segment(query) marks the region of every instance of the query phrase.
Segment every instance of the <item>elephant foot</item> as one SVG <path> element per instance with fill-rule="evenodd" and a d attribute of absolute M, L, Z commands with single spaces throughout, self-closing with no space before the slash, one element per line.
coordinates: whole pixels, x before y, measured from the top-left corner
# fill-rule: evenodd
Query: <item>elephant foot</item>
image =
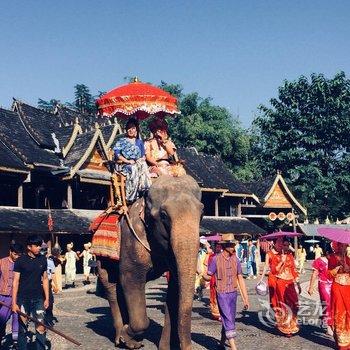
<path fill-rule="evenodd" d="M 144 344 L 135 340 L 127 333 L 128 325 L 125 325 L 122 330 L 119 338 L 119 342 L 118 346 L 120 344 L 124 345 L 127 349 L 138 349 L 144 346 Z"/>
<path fill-rule="evenodd" d="M 115 338 L 114 343 L 115 347 L 119 347 L 119 346 L 121 343 L 121 339 L 120 335 L 117 335 Z"/>
<path fill-rule="evenodd" d="M 170 350 L 170 339 L 164 339 L 164 337 L 162 336 L 159 343 L 158 348 L 158 350 Z"/>
<path fill-rule="evenodd" d="M 166 345 L 161 343 L 160 343 L 158 347 L 158 350 L 170 350 L 170 347 L 167 343 Z"/>

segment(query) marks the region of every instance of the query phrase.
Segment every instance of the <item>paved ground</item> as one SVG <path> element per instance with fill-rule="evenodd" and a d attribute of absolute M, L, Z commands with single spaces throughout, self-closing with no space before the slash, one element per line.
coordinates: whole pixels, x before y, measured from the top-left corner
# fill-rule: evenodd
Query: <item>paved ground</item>
<path fill-rule="evenodd" d="M 237 342 L 238 349 L 260 350 L 265 349 L 278 350 L 282 349 L 287 350 L 332 349 L 334 345 L 333 341 L 322 332 L 317 324 L 319 317 L 312 315 L 317 311 L 315 302 L 317 295 L 311 300 L 303 293 L 301 299 L 303 307 L 301 311 L 301 317 L 304 323 L 299 334 L 291 338 L 281 337 L 276 333 L 270 323 L 264 307 L 267 303 L 267 298 L 258 298 L 254 292 L 255 280 L 246 280 L 249 291 L 251 309 L 247 312 L 237 312 L 237 329 L 238 333 Z M 112 341 L 114 332 L 108 308 L 107 302 L 103 299 L 87 293 L 88 289 L 94 289 L 94 285 L 83 287 L 80 282 L 75 290 L 68 290 L 56 297 L 56 315 L 59 320 L 56 327 L 77 339 L 82 343 L 81 349 L 88 350 L 105 350 L 114 348 Z M 219 322 L 212 320 L 207 306 L 208 300 L 208 290 L 202 303 L 195 300 L 192 317 L 192 331 L 193 349 L 215 349 L 220 335 L 221 326 Z M 157 344 L 159 340 L 163 321 L 162 306 L 166 289 L 166 284 L 163 278 L 148 284 L 147 293 L 148 314 L 151 320 L 151 325 L 145 336 L 145 349 L 157 349 Z M 62 350 L 78 348 L 55 336 L 51 332 L 50 337 L 52 344 L 51 348 L 55 350 Z M 303 278 L 302 290 L 306 290 L 306 281 L 311 273 L 308 269 Z M 238 310 L 242 310 L 242 303 L 239 299 Z"/>

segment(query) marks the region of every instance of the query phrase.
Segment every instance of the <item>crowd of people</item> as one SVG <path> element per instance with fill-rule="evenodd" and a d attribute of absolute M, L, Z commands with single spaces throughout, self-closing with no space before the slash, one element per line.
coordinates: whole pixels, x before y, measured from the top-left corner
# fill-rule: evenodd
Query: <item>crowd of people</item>
<path fill-rule="evenodd" d="M 223 240 L 210 245 L 205 239 L 201 238 L 195 289 L 195 294 L 200 301 L 205 285 L 205 281 L 209 281 L 210 295 L 210 311 L 214 320 L 222 321 L 222 334 L 221 345 L 223 349 L 227 339 L 231 349 L 237 349 L 234 340 L 236 331 L 234 318 L 236 313 L 236 300 L 238 290 L 241 294 L 245 308 L 249 307 L 249 302 L 244 283 L 241 263 L 244 261 L 247 265 L 246 278 L 249 279 L 259 275 L 258 267 L 253 264 L 259 260 L 258 249 L 251 240 L 248 241 L 247 248 L 243 248 L 241 243 L 235 240 L 233 234 L 228 240 L 227 235 L 223 235 Z M 318 279 L 318 289 L 322 313 L 321 317 L 322 321 L 321 326 L 329 336 L 333 336 L 338 350 L 350 349 L 350 246 L 335 242 L 322 249 L 318 243 L 312 250 L 315 257 L 312 263 L 312 272 L 307 291 L 310 296 L 314 293 L 316 280 Z M 280 334 L 289 337 L 299 332 L 298 314 L 300 302 L 298 294 L 301 294 L 300 275 L 305 273 L 306 249 L 300 244 L 296 252 L 288 239 L 279 238 L 275 240 L 266 254 L 264 266 L 256 287 L 257 293 L 261 295 L 269 294 L 270 308 L 273 313 L 276 327 Z"/>
<path fill-rule="evenodd" d="M 62 266 L 65 266 L 65 276 L 66 288 L 75 287 L 76 269 L 76 263 L 82 256 L 83 260 L 83 268 L 85 279 L 82 284 L 89 284 L 91 260 L 95 257 L 90 253 L 91 243 L 85 243 L 83 252 L 73 252 L 73 243 L 67 244 L 67 251 L 63 256 L 59 247 L 53 247 L 50 251 L 48 246 L 39 235 L 30 235 L 27 240 L 25 250 L 21 244 L 15 243 L 10 245 L 8 256 L 0 260 L 0 344 L 5 335 L 7 322 L 11 319 L 13 348 L 21 350 L 27 349 L 28 319 L 19 315 L 19 311 L 32 316 L 40 322 L 44 322 L 48 326 L 52 326 L 56 320 L 53 313 L 54 295 L 62 291 Z M 35 349 L 46 350 L 46 331 L 42 325 L 36 323 Z"/>
<path fill-rule="evenodd" d="M 13 346 L 27 350 L 27 320 L 18 315 L 18 310 L 32 315 L 38 320 L 52 326 L 54 319 L 53 310 L 54 294 L 60 292 L 60 282 L 56 273 L 65 264 L 66 286 L 69 288 L 75 286 L 76 262 L 83 257 L 84 284 L 88 284 L 93 256 L 90 252 L 90 243 L 86 243 L 82 252 L 74 252 L 72 243 L 67 244 L 67 251 L 63 256 L 57 247 L 53 247 L 49 255 L 48 247 L 39 236 L 29 236 L 25 251 L 20 244 L 11 244 L 8 256 L 0 260 L 0 338 L 4 337 L 7 323 L 11 317 Z M 222 322 L 221 348 L 228 342 L 231 349 L 236 349 L 235 339 L 236 335 L 235 315 L 238 295 L 242 297 L 244 308 L 248 309 L 250 304 L 244 278 L 253 278 L 259 275 L 259 266 L 253 266 L 260 259 L 258 249 L 252 240 L 248 240 L 245 247 L 236 240 L 234 234 L 221 234 L 221 241 L 211 245 L 205 238 L 200 240 L 195 290 L 197 297 L 201 298 L 208 282 L 210 287 L 210 310 L 213 318 Z M 320 301 L 322 305 L 322 326 L 327 334 L 333 336 L 339 350 L 350 349 L 350 246 L 335 242 L 322 249 L 318 246 L 320 253 L 312 263 L 312 272 L 307 291 L 311 296 L 315 291 L 315 285 L 317 280 Z M 266 255 L 261 277 L 257 281 L 256 290 L 259 295 L 269 294 L 270 307 L 274 313 L 275 325 L 280 334 L 289 337 L 299 332 L 300 326 L 298 319 L 300 284 L 300 274 L 305 271 L 304 264 L 306 259 L 305 250 L 301 244 L 295 252 L 288 239 L 279 238 L 273 242 Z M 45 328 L 37 323 L 35 337 L 36 349 L 45 349 L 46 337 Z M 243 274 L 242 264 L 247 265 L 247 270 Z"/>

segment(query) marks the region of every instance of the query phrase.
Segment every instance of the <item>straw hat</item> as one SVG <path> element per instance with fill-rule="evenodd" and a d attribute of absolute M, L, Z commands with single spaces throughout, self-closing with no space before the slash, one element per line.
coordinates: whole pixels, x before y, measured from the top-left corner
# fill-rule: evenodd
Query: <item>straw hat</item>
<path fill-rule="evenodd" d="M 223 233 L 225 234 L 221 234 L 221 241 L 217 242 L 220 244 L 236 244 L 238 242 L 235 238 L 233 233 Z"/>

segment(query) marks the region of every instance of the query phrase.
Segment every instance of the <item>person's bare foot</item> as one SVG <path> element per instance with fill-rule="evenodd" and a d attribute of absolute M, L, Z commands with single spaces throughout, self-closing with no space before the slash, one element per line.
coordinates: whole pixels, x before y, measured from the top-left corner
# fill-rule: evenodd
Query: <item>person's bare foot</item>
<path fill-rule="evenodd" d="M 227 341 L 229 341 L 229 345 L 231 350 L 237 350 L 235 343 L 235 342 L 234 338 L 231 338 Z"/>

